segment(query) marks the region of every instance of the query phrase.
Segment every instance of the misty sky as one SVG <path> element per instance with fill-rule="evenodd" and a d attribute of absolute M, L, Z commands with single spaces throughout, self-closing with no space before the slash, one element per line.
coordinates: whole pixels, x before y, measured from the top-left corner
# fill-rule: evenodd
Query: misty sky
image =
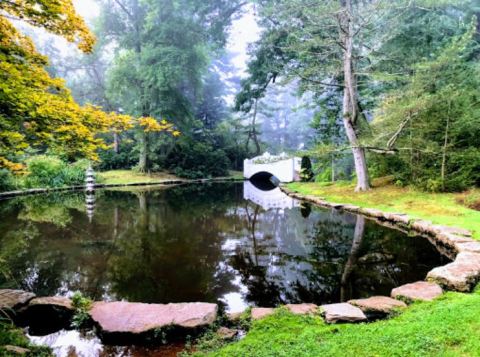
<path fill-rule="evenodd" d="M 232 61 L 236 68 L 241 72 L 245 71 L 248 58 L 247 52 L 249 44 L 256 41 L 260 35 L 260 30 L 256 22 L 253 8 L 251 5 L 243 16 L 233 22 L 227 48 L 228 51 L 237 55 Z M 94 0 L 75 0 L 74 3 L 78 13 L 88 21 L 98 15 L 99 11 L 99 7 Z"/>

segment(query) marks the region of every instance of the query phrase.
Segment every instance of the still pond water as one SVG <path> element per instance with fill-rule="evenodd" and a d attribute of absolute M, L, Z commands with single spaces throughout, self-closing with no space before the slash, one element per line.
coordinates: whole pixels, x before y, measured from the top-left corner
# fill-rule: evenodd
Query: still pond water
<path fill-rule="evenodd" d="M 241 311 L 247 306 L 269 307 L 289 303 L 310 302 L 321 304 L 377 295 L 388 295 L 393 287 L 423 279 L 431 268 L 444 264 L 446 260 L 426 238 L 414 237 L 383 227 L 356 215 L 314 207 L 287 197 L 277 188 L 270 191 L 259 190 L 249 182 L 142 188 L 96 191 L 94 202 L 82 192 L 25 197 L 0 202 L 0 260 L 11 272 L 9 279 L 0 276 L 0 287 L 16 288 L 32 291 L 41 296 L 59 295 L 68 296 L 77 290 L 95 300 L 121 300 L 152 303 L 187 302 L 217 302 L 230 312 Z M 76 332 L 61 331 L 56 335 L 32 339 L 55 346 L 59 355 L 65 354 L 68 343 L 58 341 Z M 100 354 L 103 346 L 88 344 L 79 350 L 92 348 Z"/>

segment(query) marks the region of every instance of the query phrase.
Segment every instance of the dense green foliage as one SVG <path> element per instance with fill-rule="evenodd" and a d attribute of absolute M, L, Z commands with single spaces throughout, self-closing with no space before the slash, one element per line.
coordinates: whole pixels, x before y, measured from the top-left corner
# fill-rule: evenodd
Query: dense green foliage
<path fill-rule="evenodd" d="M 47 347 L 43 347 L 31 345 L 28 340 L 25 336 L 22 330 L 15 328 L 10 322 L 6 321 L 0 321 L 0 356 L 16 356 L 19 354 L 6 350 L 3 346 L 16 346 L 27 349 L 31 351 L 24 355 L 30 357 L 48 357 L 53 356 L 52 351 Z"/>
<path fill-rule="evenodd" d="M 85 181 L 85 173 L 90 164 L 88 160 L 80 160 L 71 164 L 66 163 L 57 157 L 41 155 L 29 158 L 26 162 L 28 173 L 24 179 L 24 184 L 26 188 L 45 187 L 57 187 L 66 186 L 83 185 Z"/>
<path fill-rule="evenodd" d="M 402 89 L 389 94 L 380 107 L 374 121 L 375 137 L 376 141 L 382 141 L 386 138 L 395 138 L 384 145 L 399 151 L 394 158 L 388 158 L 385 167 L 386 174 L 395 174 L 398 183 L 411 183 L 430 191 L 456 191 L 480 184 L 480 106 L 478 90 L 480 83 L 480 67 L 477 61 L 469 61 L 477 45 L 473 40 L 476 23 L 473 23 L 470 31 L 463 36 L 454 38 L 446 47 L 442 48 L 435 59 L 417 64 L 409 81 Z"/>

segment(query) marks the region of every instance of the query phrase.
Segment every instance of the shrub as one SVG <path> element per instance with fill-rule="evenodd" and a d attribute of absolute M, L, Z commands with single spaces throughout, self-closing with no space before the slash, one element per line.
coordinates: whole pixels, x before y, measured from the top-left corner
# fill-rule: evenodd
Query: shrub
<path fill-rule="evenodd" d="M 75 310 L 75 312 L 72 321 L 72 327 L 79 329 L 85 326 L 90 320 L 89 310 L 90 310 L 92 304 L 91 300 L 85 297 L 79 292 L 75 292 L 72 298 L 72 304 Z"/>
<path fill-rule="evenodd" d="M 310 158 L 307 156 L 303 156 L 301 162 L 301 164 L 300 177 L 303 182 L 308 182 L 312 180 L 314 176 L 314 174 L 312 170 L 312 164 Z"/>
<path fill-rule="evenodd" d="M 88 160 L 80 160 L 71 164 L 67 164 L 57 157 L 44 155 L 40 155 L 29 158 L 26 162 L 28 174 L 25 179 L 25 185 L 30 188 L 35 187 L 57 187 L 77 185 L 83 184 L 85 179 L 85 172 L 89 164 Z"/>
<path fill-rule="evenodd" d="M 185 140 L 177 145 L 167 159 L 168 168 L 173 169 L 176 175 L 181 177 L 192 178 L 215 177 L 227 175 L 230 162 L 223 150 L 214 148 L 210 143 Z"/>
<path fill-rule="evenodd" d="M 15 185 L 13 175 L 11 172 L 5 169 L 0 169 L 0 192 L 7 191 L 11 190 L 15 188 Z"/>

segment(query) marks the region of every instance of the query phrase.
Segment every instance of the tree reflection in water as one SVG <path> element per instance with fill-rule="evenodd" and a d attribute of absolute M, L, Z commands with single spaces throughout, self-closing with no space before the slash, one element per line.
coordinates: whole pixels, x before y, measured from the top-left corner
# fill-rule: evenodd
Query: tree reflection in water
<path fill-rule="evenodd" d="M 0 258 L 1 270 L 10 274 L 0 277 L 0 287 L 20 288 L 33 291 L 40 295 L 66 295 L 78 290 L 94 299 L 141 301 L 158 303 L 196 301 L 224 301 L 230 309 L 238 308 L 239 300 L 242 305 L 274 306 L 285 303 L 304 302 L 325 303 L 378 294 L 388 294 L 392 286 L 424 278 L 428 270 L 445 262 L 426 239 L 411 237 L 379 226 L 361 217 L 289 202 L 288 208 L 264 208 L 243 197 L 243 184 L 188 185 L 169 188 L 139 188 L 127 190 L 105 190 L 96 192 L 95 213 L 90 223 L 87 217 L 83 193 L 71 193 L 21 198 L 0 202 Z"/>

